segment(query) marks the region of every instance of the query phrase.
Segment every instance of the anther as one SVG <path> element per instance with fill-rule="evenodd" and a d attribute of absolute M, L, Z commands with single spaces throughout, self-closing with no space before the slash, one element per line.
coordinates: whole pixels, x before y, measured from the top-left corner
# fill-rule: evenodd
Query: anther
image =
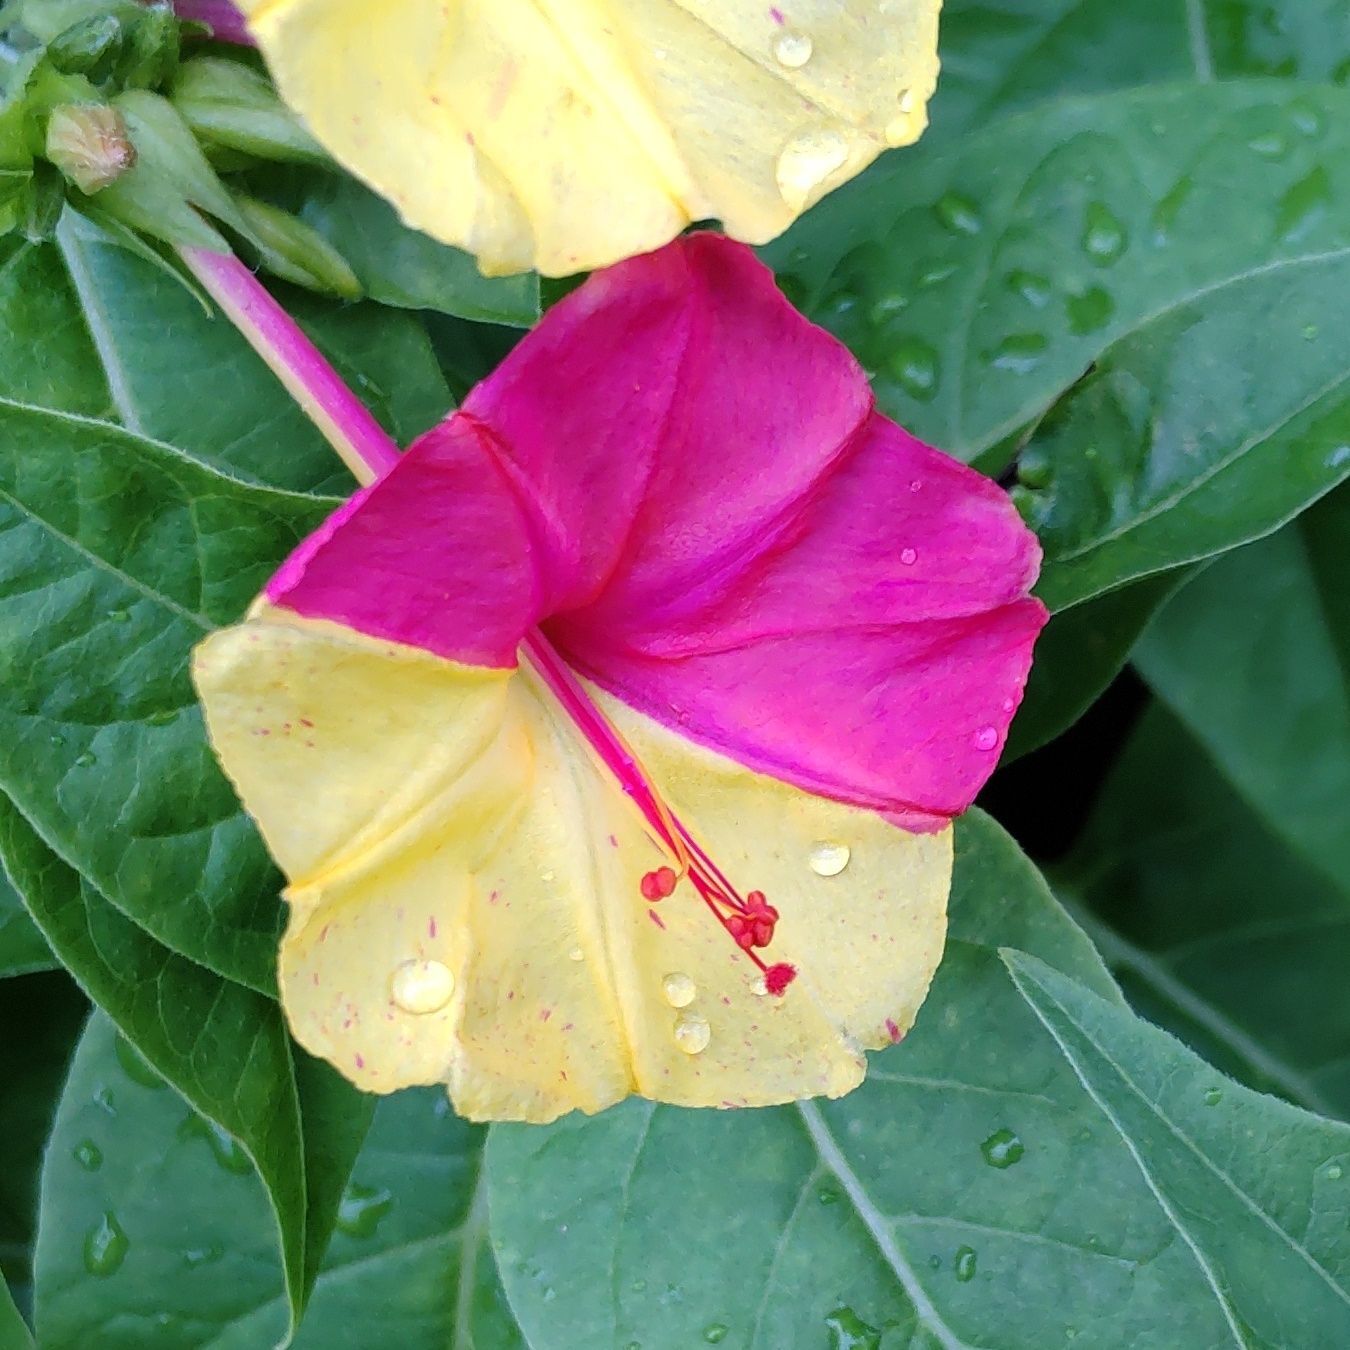
<path fill-rule="evenodd" d="M 642 896 L 649 901 L 657 901 L 673 894 L 678 878 L 674 870 L 667 865 L 647 873 L 641 878 L 640 887 Z"/>

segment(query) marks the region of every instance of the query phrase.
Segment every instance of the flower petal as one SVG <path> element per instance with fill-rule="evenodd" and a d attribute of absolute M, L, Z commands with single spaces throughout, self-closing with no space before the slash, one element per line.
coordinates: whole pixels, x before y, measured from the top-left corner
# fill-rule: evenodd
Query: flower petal
<path fill-rule="evenodd" d="M 767 892 L 782 915 L 772 950 L 800 973 L 781 999 L 762 994 L 759 974 L 686 885 L 656 906 L 641 899 L 641 876 L 664 860 L 641 819 L 528 670 L 507 677 L 263 606 L 252 621 L 212 636 L 199 651 L 195 674 L 221 758 L 290 878 L 291 917 L 279 965 L 284 1003 L 298 1039 L 370 1091 L 445 1080 L 460 1112 L 475 1118 L 546 1120 L 575 1108 L 594 1112 L 631 1092 L 685 1105 L 755 1105 L 850 1090 L 866 1071 L 862 1050 L 896 1040 L 911 1023 L 942 951 L 951 834 L 909 835 L 872 813 L 811 796 L 692 744 L 601 694 L 596 697 L 703 845 L 732 879 Z"/>
<path fill-rule="evenodd" d="M 429 0 L 240 0 L 284 96 L 337 158 L 396 204 L 410 224 L 476 253 L 485 272 L 537 269 L 556 276 L 599 267 L 663 244 L 690 221 L 717 216 L 734 237 L 762 243 L 782 232 L 802 209 L 864 168 L 887 145 L 908 144 L 922 133 L 937 74 L 937 0 L 878 6 L 871 0 L 783 0 L 776 6 L 737 0 L 468 0 L 448 6 Z"/>

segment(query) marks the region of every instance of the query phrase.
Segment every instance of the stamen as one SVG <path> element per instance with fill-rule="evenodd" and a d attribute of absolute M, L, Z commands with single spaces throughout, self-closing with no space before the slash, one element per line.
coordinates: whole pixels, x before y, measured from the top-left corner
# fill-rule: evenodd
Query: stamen
<path fill-rule="evenodd" d="M 530 662 L 626 794 L 643 815 L 656 842 L 668 853 L 674 866 L 664 866 L 642 875 L 639 888 L 644 901 L 655 902 L 671 896 L 681 879 L 687 879 L 732 940 L 763 973 L 766 991 L 780 996 L 796 976 L 796 968 L 783 962 L 769 967 L 757 953 L 771 944 L 780 915 L 759 889 L 742 896 L 664 803 L 636 756 L 587 695 L 571 671 L 537 629 L 524 639 L 523 649 Z"/>

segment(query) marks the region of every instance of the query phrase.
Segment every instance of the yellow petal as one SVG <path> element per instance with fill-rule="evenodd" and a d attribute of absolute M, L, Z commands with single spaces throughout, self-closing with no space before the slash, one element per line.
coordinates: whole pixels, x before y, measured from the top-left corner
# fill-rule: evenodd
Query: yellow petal
<path fill-rule="evenodd" d="M 474 253 L 489 274 L 536 268 L 552 276 L 590 269 L 660 246 L 690 221 L 716 217 L 735 238 L 759 244 L 778 235 L 808 205 L 861 170 L 886 146 L 908 144 L 921 135 L 937 75 L 937 0 L 653 0 L 240 0 L 284 96 L 336 158 L 395 203 L 409 224 Z"/>
<path fill-rule="evenodd" d="M 657 905 L 641 899 L 641 876 L 666 861 L 635 809 L 594 761 L 546 690 L 527 673 L 475 669 L 264 607 L 254 620 L 212 636 L 199 651 L 195 673 L 217 750 L 290 879 L 291 916 L 279 963 L 283 1000 L 297 1038 L 365 1089 L 384 1092 L 413 1083 L 446 1082 L 459 1112 L 475 1119 L 549 1120 L 569 1110 L 597 1111 L 631 1093 L 685 1105 L 757 1105 L 849 1091 L 865 1074 L 863 1049 L 884 1046 L 910 1026 L 941 953 L 951 861 L 950 834 L 908 835 L 870 813 L 815 797 L 700 748 L 599 693 L 592 693 L 706 851 L 742 890 L 762 889 L 781 913 L 770 959 L 794 963 L 800 973 L 783 998 L 764 995 L 761 976 L 686 884 Z"/>

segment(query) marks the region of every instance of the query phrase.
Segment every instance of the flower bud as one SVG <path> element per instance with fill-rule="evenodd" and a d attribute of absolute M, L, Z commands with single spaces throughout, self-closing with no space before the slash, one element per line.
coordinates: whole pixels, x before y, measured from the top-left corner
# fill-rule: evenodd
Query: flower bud
<path fill-rule="evenodd" d="M 93 194 L 109 186 L 135 165 L 138 154 L 129 137 L 125 121 L 118 110 L 108 105 L 83 104 L 79 105 L 61 105 L 54 109 L 48 123 L 46 142 L 46 156 L 75 187 L 87 194 Z"/>

